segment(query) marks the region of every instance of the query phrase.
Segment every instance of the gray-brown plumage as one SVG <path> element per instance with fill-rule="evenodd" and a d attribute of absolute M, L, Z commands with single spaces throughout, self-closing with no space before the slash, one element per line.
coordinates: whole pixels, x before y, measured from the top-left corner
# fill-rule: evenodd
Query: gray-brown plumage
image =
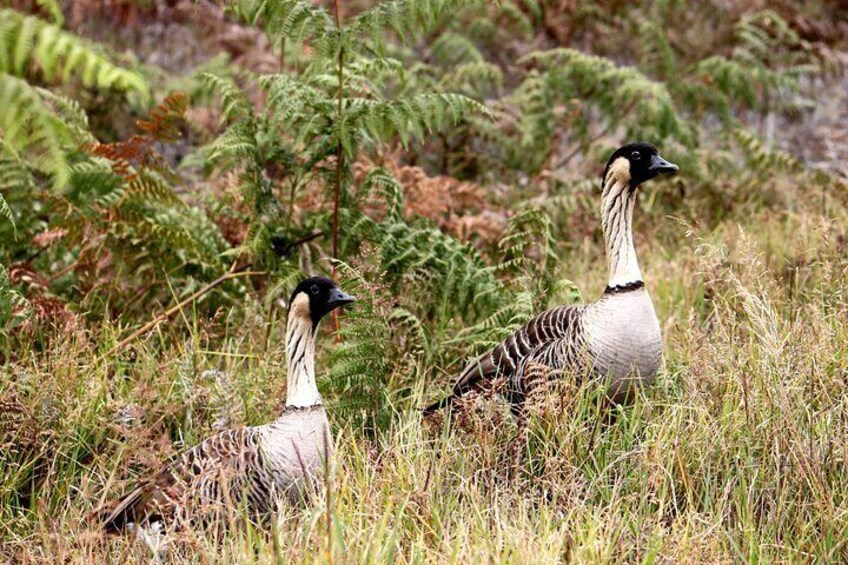
<path fill-rule="evenodd" d="M 189 523 L 221 521 L 225 524 L 234 511 L 245 508 L 252 517 L 261 518 L 274 512 L 280 503 L 296 502 L 309 494 L 315 482 L 323 476 L 322 469 L 332 454 L 332 440 L 327 416 L 315 383 L 314 362 L 315 335 L 321 318 L 335 308 L 353 302 L 353 298 L 340 290 L 332 280 L 313 276 L 299 284 L 292 294 L 286 332 L 288 371 L 287 401 L 284 413 L 274 421 L 266 425 L 223 431 L 205 440 L 185 453 L 176 461 L 131 492 L 106 511 L 98 513 L 104 529 L 111 532 L 123 531 L 127 525 L 161 521 L 168 527 L 178 527 Z"/>
<path fill-rule="evenodd" d="M 660 174 L 675 172 L 679 168 L 660 157 L 655 147 L 646 143 L 632 143 L 619 148 L 609 159 L 603 175 L 601 217 L 606 246 L 609 275 L 608 287 L 602 297 L 593 304 L 555 307 L 537 316 L 498 345 L 471 362 L 457 379 L 450 396 L 423 409 L 425 415 L 450 406 L 457 399 L 471 392 L 485 388 L 496 379 L 506 381 L 505 395 L 515 413 L 519 413 L 539 371 L 528 371 L 528 367 L 547 367 L 549 378 L 572 376 L 578 378 L 587 372 L 609 380 L 609 395 L 616 401 L 629 397 L 635 385 L 652 382 L 660 363 L 662 346 L 659 323 L 650 297 L 645 288 L 632 239 L 632 218 L 638 185 Z"/>

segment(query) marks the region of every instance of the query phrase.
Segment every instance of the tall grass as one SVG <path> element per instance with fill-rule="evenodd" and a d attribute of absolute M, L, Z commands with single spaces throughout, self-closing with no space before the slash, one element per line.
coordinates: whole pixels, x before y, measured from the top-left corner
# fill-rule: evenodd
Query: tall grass
<path fill-rule="evenodd" d="M 658 382 L 627 408 L 606 408 L 594 387 L 564 388 L 558 402 L 535 405 L 527 442 L 516 449 L 516 428 L 500 401 L 480 399 L 452 424 L 421 422 L 415 409 L 444 380 L 424 356 L 387 384 L 415 382 L 412 398 L 385 394 L 390 424 L 367 435 L 335 413 L 337 455 L 328 495 L 306 507 L 287 509 L 270 531 L 234 530 L 219 538 L 199 532 L 166 533 L 161 558 L 191 562 L 416 562 L 450 563 L 605 562 L 844 562 L 848 557 L 848 377 L 848 267 L 844 226 L 801 211 L 793 214 L 755 216 L 744 228 L 728 223 L 707 234 L 670 221 L 665 228 L 681 235 L 675 243 L 653 235 L 641 244 L 645 272 L 664 324 L 665 363 Z M 105 539 L 84 520 L 96 506 L 126 489 L 163 460 L 211 433 L 214 425 L 254 424 L 272 419 L 283 405 L 284 377 L 280 319 L 266 329 L 267 312 L 257 304 L 245 323 L 230 327 L 225 318 L 203 323 L 186 312 L 189 340 L 180 328 L 165 326 L 118 357 L 98 361 L 98 351 L 114 341 L 118 328 L 104 325 L 97 335 L 60 335 L 46 351 L 23 351 L 0 384 L 3 405 L 0 462 L 0 559 L 18 562 L 149 562 L 153 555 L 148 545 L 129 538 Z M 586 269 L 571 273 L 589 296 L 603 283 L 603 266 L 586 260 Z M 330 411 L 346 399 L 331 389 L 326 400 Z M 325 337 L 318 371 L 335 343 Z M 453 336 L 434 336 L 434 344 Z"/>

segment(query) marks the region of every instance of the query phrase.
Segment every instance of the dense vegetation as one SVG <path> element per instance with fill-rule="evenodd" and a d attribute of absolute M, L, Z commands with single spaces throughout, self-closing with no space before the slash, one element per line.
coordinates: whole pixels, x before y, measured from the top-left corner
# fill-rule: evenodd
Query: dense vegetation
<path fill-rule="evenodd" d="M 165 460 L 220 427 L 266 422 L 282 408 L 284 393 L 283 311 L 277 304 L 305 274 L 333 273 L 360 302 L 326 326 L 317 371 L 339 445 L 334 479 L 326 497 L 309 508 L 292 509 L 270 534 L 238 530 L 222 540 L 190 532 L 169 537 L 166 553 L 193 561 L 489 562 L 564 561 L 846 561 L 848 520 L 848 167 L 846 60 L 848 18 L 837 2 L 694 2 L 408 0 L 331 2 L 237 0 L 230 3 L 16 0 L 0 8 L 0 488 L 0 561 L 87 562 L 114 559 L 150 560 L 148 546 L 125 539 L 105 540 L 84 521 L 89 512 Z M 654 142 L 683 172 L 642 191 L 635 228 L 642 269 L 664 325 L 665 359 L 658 385 L 609 419 L 594 389 L 566 387 L 555 402 L 535 406 L 530 442 L 518 469 L 512 469 L 515 425 L 497 399 L 480 399 L 451 427 L 420 421 L 416 408 L 445 392 L 465 361 L 549 305 L 591 299 L 604 288 L 606 272 L 597 209 L 599 176 L 611 149 L 635 138 Z"/>

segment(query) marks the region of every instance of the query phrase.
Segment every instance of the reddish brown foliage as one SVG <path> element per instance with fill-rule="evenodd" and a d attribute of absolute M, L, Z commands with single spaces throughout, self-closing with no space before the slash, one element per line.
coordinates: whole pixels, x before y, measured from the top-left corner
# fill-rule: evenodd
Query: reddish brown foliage
<path fill-rule="evenodd" d="M 49 280 L 27 263 L 18 263 L 12 265 L 9 270 L 8 276 L 10 284 L 21 289 L 22 294 L 27 300 L 30 313 L 25 322 L 17 327 L 15 331 L 27 335 L 35 336 L 47 328 L 53 328 L 63 332 L 78 331 L 83 328 L 82 322 L 77 315 L 69 310 L 64 302 L 49 292 Z"/>
<path fill-rule="evenodd" d="M 61 228 L 50 229 L 35 235 L 32 239 L 32 244 L 37 247 L 44 249 L 49 247 L 62 240 L 67 235 L 68 230 Z"/>
<path fill-rule="evenodd" d="M 181 137 L 188 105 L 188 96 L 181 92 L 173 92 L 151 110 L 148 120 L 139 119 L 135 123 L 144 134 L 135 135 L 126 140 L 112 143 L 95 143 L 86 145 L 85 150 L 94 155 L 106 158 L 113 162 L 113 171 L 128 180 L 134 180 L 142 168 L 164 169 L 164 162 L 162 156 L 154 147 L 156 142 L 167 143 L 175 143 Z"/>
<path fill-rule="evenodd" d="M 432 220 L 443 230 L 453 234 L 463 240 L 487 245 L 495 242 L 507 226 L 507 215 L 504 210 L 487 201 L 485 188 L 474 183 L 461 181 L 449 176 L 429 176 L 421 167 L 398 164 L 397 160 L 390 159 L 383 165 L 403 186 L 404 200 L 404 215 L 408 218 L 419 216 Z M 354 164 L 354 179 L 359 183 L 375 165 L 361 161 Z"/>

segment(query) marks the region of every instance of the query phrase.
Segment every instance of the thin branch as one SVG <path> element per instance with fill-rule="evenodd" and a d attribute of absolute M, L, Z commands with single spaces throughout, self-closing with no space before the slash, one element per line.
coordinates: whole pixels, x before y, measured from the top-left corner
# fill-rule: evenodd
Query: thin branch
<path fill-rule="evenodd" d="M 333 228 L 332 255 L 334 259 L 339 259 L 338 250 L 339 215 L 340 198 L 342 187 L 342 183 L 344 152 L 343 144 L 340 137 L 337 146 L 335 181 L 335 188 L 333 214 Z M 340 44 L 339 48 L 337 74 L 338 81 L 337 104 L 337 120 L 340 124 L 343 117 L 343 90 L 344 68 L 344 47 Z M 339 0 L 334 0 L 334 13 L 337 32 L 341 34 L 342 29 L 341 24 L 341 9 Z M 334 279 L 336 269 L 335 264 L 332 269 Z M 341 126 L 339 129 L 341 133 Z"/>
<path fill-rule="evenodd" d="M 302 244 L 307 243 L 324 235 L 323 231 L 317 230 L 293 242 L 289 243 L 283 247 L 278 248 L 272 241 L 272 245 L 274 245 L 274 252 L 276 256 L 282 258 L 287 257 L 289 253 Z"/>
<path fill-rule="evenodd" d="M 340 137 L 338 141 L 336 154 L 335 188 L 333 212 L 332 255 L 334 259 L 338 260 L 339 212 L 344 160 L 344 149 L 341 137 L 343 133 L 341 125 L 343 117 L 343 91 L 344 69 L 344 48 L 341 42 L 339 48 L 337 74 L 338 83 L 337 104 L 337 120 L 339 124 Z M 342 29 L 342 18 L 340 0 L 334 0 L 334 13 L 337 32 L 341 35 Z M 331 316 L 333 331 L 338 329 L 338 312 L 334 309 Z M 332 279 L 336 278 L 336 261 L 332 265 Z M 337 342 L 340 337 L 336 336 Z"/>
<path fill-rule="evenodd" d="M 227 281 L 242 277 L 259 276 L 268 274 L 262 271 L 246 271 L 252 264 L 247 264 L 237 269 L 233 268 L 229 271 L 187 297 L 123 339 L 99 357 L 97 361 L 102 361 L 111 355 L 122 349 L 141 336 L 153 329 L 159 324 L 178 312 L 187 305 Z"/>

